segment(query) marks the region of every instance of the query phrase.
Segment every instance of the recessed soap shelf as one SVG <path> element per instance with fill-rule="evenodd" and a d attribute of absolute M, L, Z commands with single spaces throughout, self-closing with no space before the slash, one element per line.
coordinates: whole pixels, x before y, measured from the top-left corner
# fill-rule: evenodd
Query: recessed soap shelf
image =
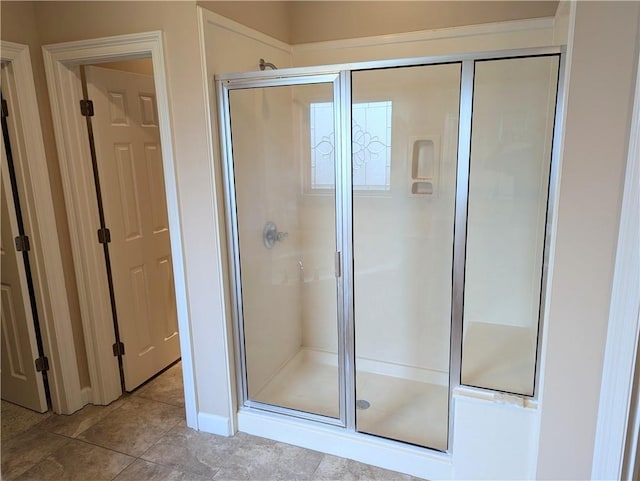
<path fill-rule="evenodd" d="M 412 154 L 411 159 L 411 168 L 410 191 L 411 195 L 422 196 L 426 195 L 431 196 L 436 193 L 438 173 L 439 171 L 439 135 L 426 135 L 419 137 L 415 137 L 411 139 L 410 150 Z"/>
<path fill-rule="evenodd" d="M 433 195 L 433 183 L 425 181 L 418 181 L 416 182 L 412 182 L 411 193 L 417 195 Z"/>

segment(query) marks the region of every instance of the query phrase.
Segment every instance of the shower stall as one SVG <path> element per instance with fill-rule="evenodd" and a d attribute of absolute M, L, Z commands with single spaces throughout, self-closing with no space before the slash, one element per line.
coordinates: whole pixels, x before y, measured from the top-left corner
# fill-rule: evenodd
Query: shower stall
<path fill-rule="evenodd" d="M 327 424 L 351 431 L 445 452 L 451 451 L 452 391 L 459 386 L 513 394 L 524 399 L 535 398 L 541 317 L 544 305 L 550 189 L 554 188 L 553 142 L 559 79 L 563 61 L 559 48 L 514 51 L 230 74 L 217 76 L 224 161 L 230 269 L 233 298 L 239 404 L 241 408 Z"/>

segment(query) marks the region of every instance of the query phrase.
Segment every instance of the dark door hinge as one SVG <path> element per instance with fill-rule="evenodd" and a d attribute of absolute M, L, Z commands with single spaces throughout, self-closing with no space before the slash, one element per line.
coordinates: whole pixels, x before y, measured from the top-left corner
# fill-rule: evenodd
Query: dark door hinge
<path fill-rule="evenodd" d="M 8 105 L 5 99 L 2 99 L 1 102 L 1 107 L 2 117 L 8 117 L 9 115 L 8 109 Z"/>
<path fill-rule="evenodd" d="M 21 252 L 26 251 L 30 251 L 30 244 L 29 237 L 26 235 L 23 235 L 15 237 L 15 241 L 16 251 Z"/>
<path fill-rule="evenodd" d="M 120 342 L 115 342 L 112 347 L 114 356 L 121 356 L 125 355 L 125 348 L 124 343 Z"/>
<path fill-rule="evenodd" d="M 99 243 L 102 244 L 106 244 L 111 242 L 111 238 L 110 231 L 108 228 L 102 228 L 97 231 Z"/>
<path fill-rule="evenodd" d="M 93 102 L 90 100 L 81 99 L 83 100 L 80 100 L 80 106 L 81 114 L 86 117 L 93 117 L 94 115 L 94 109 Z"/>
<path fill-rule="evenodd" d="M 35 362 L 36 371 L 39 372 L 48 371 L 49 369 L 49 362 L 47 357 L 46 356 L 42 356 L 42 357 L 36 359 Z"/>

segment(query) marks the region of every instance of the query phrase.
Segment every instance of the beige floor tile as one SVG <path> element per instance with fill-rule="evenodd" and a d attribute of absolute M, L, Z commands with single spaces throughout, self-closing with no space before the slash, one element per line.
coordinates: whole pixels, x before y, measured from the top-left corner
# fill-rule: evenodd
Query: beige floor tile
<path fill-rule="evenodd" d="M 186 473 L 164 466 L 139 459 L 133 463 L 114 479 L 114 481 L 203 481 L 207 481 L 211 479 L 210 477 L 201 476 L 193 473 Z"/>
<path fill-rule="evenodd" d="M 40 424 L 39 428 L 58 434 L 74 438 L 101 420 L 115 409 L 119 408 L 125 401 L 125 398 L 121 398 L 106 406 L 87 405 L 77 412 L 70 415 L 59 415 L 53 414 Z"/>
<path fill-rule="evenodd" d="M 70 439 L 59 435 L 40 430 L 36 426 L 12 438 L 8 441 L 2 443 L 1 458 L 1 472 L 3 481 L 10 481 L 16 478 L 47 456 L 61 447 L 69 443 Z"/>
<path fill-rule="evenodd" d="M 1 438 L 2 442 L 6 441 L 15 436 L 26 431 L 33 426 L 45 420 L 50 416 L 51 412 L 43 413 L 38 413 L 6 401 L 2 400 L 0 410 L 1 416 Z"/>
<path fill-rule="evenodd" d="M 180 361 L 158 377 L 134 392 L 132 395 L 179 406 L 185 407 L 182 371 L 182 367 Z"/>
<path fill-rule="evenodd" d="M 115 409 L 101 420 L 80 434 L 77 438 L 97 445 L 138 457 L 154 444 L 166 433 L 180 421 L 184 419 L 184 409 L 163 403 L 132 396 L 129 396 L 119 408 Z"/>
<path fill-rule="evenodd" d="M 244 438 L 240 437 L 224 437 L 197 431 L 186 427 L 186 423 L 181 422 L 164 436 L 140 457 L 146 460 L 172 467 L 178 470 L 212 478 L 220 468 L 225 459 L 234 451 Z"/>
<path fill-rule="evenodd" d="M 408 475 L 395 472 L 372 466 L 347 459 L 329 455 L 324 455 L 317 469 L 312 476 L 312 481 L 326 481 L 330 480 L 351 481 L 410 481 L 417 478 L 412 478 Z"/>
<path fill-rule="evenodd" d="M 309 479 L 318 466 L 323 456 L 321 453 L 286 444 L 253 437 L 247 437 L 226 460 L 221 468 L 212 479 L 219 481 L 259 480 L 263 481 L 278 480 L 304 480 Z"/>
<path fill-rule="evenodd" d="M 135 458 L 110 450 L 72 439 L 68 444 L 47 456 L 19 477 L 16 481 L 59 481 L 63 480 L 76 481 L 110 481 L 135 460 Z"/>

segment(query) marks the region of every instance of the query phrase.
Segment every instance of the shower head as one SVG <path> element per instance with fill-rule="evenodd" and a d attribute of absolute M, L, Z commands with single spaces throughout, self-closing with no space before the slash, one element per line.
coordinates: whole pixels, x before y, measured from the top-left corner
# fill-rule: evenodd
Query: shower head
<path fill-rule="evenodd" d="M 277 68 L 273 63 L 267 62 L 262 58 L 260 58 L 259 63 L 259 67 L 261 71 L 264 71 L 267 67 L 273 70 L 276 70 Z"/>

